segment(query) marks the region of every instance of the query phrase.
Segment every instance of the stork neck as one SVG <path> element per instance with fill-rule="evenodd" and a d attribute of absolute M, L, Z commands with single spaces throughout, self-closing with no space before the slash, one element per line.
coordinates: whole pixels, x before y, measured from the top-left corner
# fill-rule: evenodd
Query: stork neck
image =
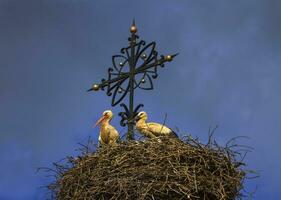
<path fill-rule="evenodd" d="M 110 120 L 111 119 L 105 119 L 101 122 L 101 126 L 105 126 L 109 124 Z"/>
<path fill-rule="evenodd" d="M 139 124 L 143 124 L 146 123 L 146 119 L 144 118 L 140 118 L 142 119 L 139 119 L 137 123 Z"/>

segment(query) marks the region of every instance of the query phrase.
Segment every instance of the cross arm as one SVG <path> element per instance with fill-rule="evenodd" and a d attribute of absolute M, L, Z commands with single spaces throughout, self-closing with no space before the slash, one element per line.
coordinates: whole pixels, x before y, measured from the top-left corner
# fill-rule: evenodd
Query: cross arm
<path fill-rule="evenodd" d="M 156 62 L 154 62 L 148 65 L 145 65 L 141 66 L 137 69 L 136 70 L 136 74 L 139 73 L 140 73 L 153 67 L 157 67 L 156 66 L 164 64 L 166 62 L 171 62 L 175 56 L 176 57 L 178 54 L 177 52 L 176 54 L 164 56 L 161 56 L 161 58 L 156 60 Z"/>
<path fill-rule="evenodd" d="M 95 91 L 99 90 L 100 88 L 102 89 L 107 86 L 116 82 L 120 81 L 129 77 L 129 73 L 124 73 L 120 74 L 118 77 L 111 79 L 110 79 L 103 81 L 99 84 L 93 84 L 91 88 L 88 90 L 87 91 L 89 92 L 94 90 Z"/>

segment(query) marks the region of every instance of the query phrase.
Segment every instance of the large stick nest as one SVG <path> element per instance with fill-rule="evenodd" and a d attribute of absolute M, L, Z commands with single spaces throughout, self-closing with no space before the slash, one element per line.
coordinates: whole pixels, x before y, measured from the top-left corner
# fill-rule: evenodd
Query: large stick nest
<path fill-rule="evenodd" d="M 232 200 L 240 197 L 244 179 L 246 174 L 240 167 L 244 163 L 236 161 L 237 152 L 228 147 L 221 147 L 214 142 L 209 141 L 205 146 L 197 140 L 190 137 L 183 140 L 168 138 L 159 138 L 142 141 L 130 141 L 122 142 L 114 146 L 106 146 L 89 153 L 89 146 L 84 147 L 86 150 L 79 158 L 67 157 L 67 163 L 62 165 L 55 163 L 56 181 L 47 187 L 52 191 L 54 198 L 59 200 L 78 199 L 168 199 Z"/>

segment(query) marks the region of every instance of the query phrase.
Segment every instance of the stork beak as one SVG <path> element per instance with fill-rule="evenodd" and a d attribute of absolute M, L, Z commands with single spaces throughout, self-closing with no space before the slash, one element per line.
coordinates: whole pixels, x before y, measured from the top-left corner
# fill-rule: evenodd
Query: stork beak
<path fill-rule="evenodd" d="M 94 128 L 100 124 L 101 122 L 102 124 L 102 122 L 106 117 L 107 116 L 102 116 L 95 124 L 93 127 Z"/>

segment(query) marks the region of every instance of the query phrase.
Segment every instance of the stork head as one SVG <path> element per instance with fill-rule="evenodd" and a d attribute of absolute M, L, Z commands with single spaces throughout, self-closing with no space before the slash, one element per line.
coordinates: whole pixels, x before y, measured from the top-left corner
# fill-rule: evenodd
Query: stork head
<path fill-rule="evenodd" d="M 113 114 L 111 110 L 107 110 L 103 112 L 102 117 L 98 120 L 94 126 L 95 127 L 99 125 L 105 121 L 109 121 L 113 118 Z"/>
<path fill-rule="evenodd" d="M 142 119 L 142 120 L 146 121 L 148 117 L 147 118 L 147 113 L 144 111 L 142 111 L 138 113 L 136 117 L 136 121 L 138 121 Z"/>

